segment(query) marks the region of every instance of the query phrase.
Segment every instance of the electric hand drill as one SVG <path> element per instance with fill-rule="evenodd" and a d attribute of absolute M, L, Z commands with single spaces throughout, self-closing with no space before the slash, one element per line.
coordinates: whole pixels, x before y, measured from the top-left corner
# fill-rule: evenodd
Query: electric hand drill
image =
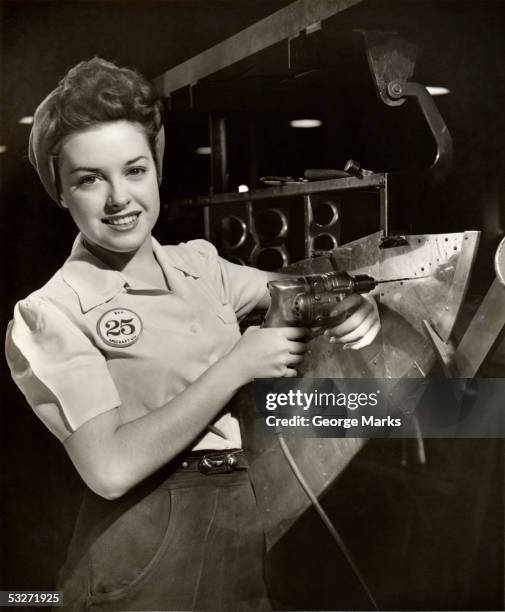
<path fill-rule="evenodd" d="M 363 294 L 373 290 L 380 282 L 395 282 L 393 281 L 379 281 L 368 275 L 360 275 L 352 276 L 346 272 L 330 272 L 319 274 L 293 277 L 272 281 L 268 283 L 271 299 L 271 304 L 266 315 L 263 327 L 312 327 L 322 325 L 334 319 L 332 312 L 337 304 L 347 296 L 354 293 Z M 408 279 L 394 279 L 398 281 Z"/>
<path fill-rule="evenodd" d="M 353 276 L 346 272 L 330 272 L 294 277 L 289 276 L 268 283 L 271 299 L 271 303 L 263 323 L 263 327 L 316 327 L 336 320 L 338 316 L 332 315 L 335 305 L 342 301 L 345 297 L 354 293 L 359 294 L 367 293 L 380 284 L 394 282 L 426 279 L 432 275 L 419 276 L 384 280 L 378 280 L 368 275 L 362 274 Z"/>

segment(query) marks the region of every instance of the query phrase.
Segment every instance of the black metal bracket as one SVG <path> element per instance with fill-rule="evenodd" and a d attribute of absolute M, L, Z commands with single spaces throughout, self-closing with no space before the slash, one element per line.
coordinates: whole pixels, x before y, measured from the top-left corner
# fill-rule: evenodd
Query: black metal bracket
<path fill-rule="evenodd" d="M 418 103 L 436 143 L 436 154 L 433 162 L 429 169 L 431 175 L 435 182 L 440 182 L 449 174 L 452 167 L 453 155 L 453 145 L 452 138 L 444 121 L 430 94 L 424 86 L 418 83 L 412 82 L 391 81 L 387 87 L 387 93 L 392 100 L 402 100 L 408 97 L 415 97 Z"/>
<path fill-rule="evenodd" d="M 449 173 L 452 167 L 453 155 L 453 141 L 446 124 L 426 87 L 418 83 L 407 81 L 413 75 L 417 52 L 417 47 L 409 42 L 399 38 L 394 33 L 359 30 L 365 40 L 367 60 L 374 79 L 375 86 L 380 99 L 389 106 L 401 106 L 409 96 L 415 98 L 425 118 L 436 144 L 436 153 L 435 158 L 428 170 L 430 177 L 436 182 L 441 182 Z"/>

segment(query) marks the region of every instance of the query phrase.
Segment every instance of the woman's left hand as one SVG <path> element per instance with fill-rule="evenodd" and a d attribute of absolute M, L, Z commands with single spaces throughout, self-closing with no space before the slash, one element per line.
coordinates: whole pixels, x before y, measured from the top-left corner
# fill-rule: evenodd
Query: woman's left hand
<path fill-rule="evenodd" d="M 330 342 L 342 344 L 344 349 L 351 349 L 355 350 L 360 349 L 371 344 L 377 335 L 381 327 L 378 309 L 377 305 L 373 297 L 353 294 L 343 299 L 334 310 L 332 314 L 336 317 L 348 313 L 347 319 L 331 327 L 327 327 L 323 333 L 324 337 L 328 338 Z"/>

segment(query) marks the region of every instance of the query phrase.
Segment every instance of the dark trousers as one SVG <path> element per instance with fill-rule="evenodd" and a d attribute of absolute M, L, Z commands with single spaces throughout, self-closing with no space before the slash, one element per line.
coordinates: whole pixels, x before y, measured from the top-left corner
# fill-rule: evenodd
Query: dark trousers
<path fill-rule="evenodd" d="M 189 466 L 159 473 L 118 500 L 108 501 L 88 492 L 83 504 L 67 561 L 61 573 L 59 588 L 64 591 L 64 610 L 155 610 L 159 611 L 208 610 L 231 611 L 270 610 L 269 602 L 264 584 L 264 538 L 247 470 L 204 475 Z"/>

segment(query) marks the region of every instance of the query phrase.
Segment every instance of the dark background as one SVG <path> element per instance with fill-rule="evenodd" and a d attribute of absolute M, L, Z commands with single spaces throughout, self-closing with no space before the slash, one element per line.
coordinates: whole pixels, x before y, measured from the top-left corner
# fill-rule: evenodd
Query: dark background
<path fill-rule="evenodd" d="M 172 198 L 209 193 L 210 178 L 209 158 L 194 155 L 195 146 L 208 145 L 208 111 L 226 111 L 230 138 L 230 189 L 245 181 L 253 188 L 264 174 L 301 175 L 307 167 L 341 167 L 350 156 L 376 171 L 416 171 L 430 164 L 434 148 L 415 104 L 391 110 L 376 98 L 360 39 L 351 32 L 361 27 L 396 31 L 421 47 L 413 80 L 429 85 L 446 85 L 452 94 L 435 99 L 454 139 L 455 157 L 452 174 L 440 185 L 418 188 L 407 185 L 394 205 L 393 228 L 408 233 L 482 230 L 481 246 L 459 330 L 463 330 L 493 278 L 492 255 L 504 232 L 505 8 L 503 2 L 400 2 L 369 0 L 343 13 L 332 22 L 338 34 L 334 43 L 315 44 L 302 38 L 294 44 L 295 66 L 286 69 L 282 44 L 264 53 L 253 62 L 206 80 L 195 89 L 192 110 L 184 89 L 167 102 L 167 147 L 162 197 L 165 211 L 156 232 L 165 243 L 185 240 L 202 235 L 201 215 L 175 209 Z M 137 68 L 150 79 L 289 3 L 266 0 L 172 0 L 155 2 L 2 2 L 2 120 L 0 142 L 9 148 L 0 156 L 3 269 L 2 330 L 6 327 L 16 301 L 43 284 L 65 259 L 76 233 L 67 215 L 48 199 L 26 157 L 29 127 L 17 123 L 21 116 L 30 115 L 70 66 L 95 54 Z M 402 468 L 400 442 L 371 441 L 323 500 L 354 553 L 383 609 L 503 609 L 503 445 L 501 441 L 431 441 L 427 441 L 428 464 L 420 467 L 412 456 Z M 2 589 L 51 589 L 70 536 L 82 486 L 61 446 L 31 413 L 2 363 L 2 485 L 1 510 Z M 311 512 L 300 520 L 289 539 L 277 546 L 272 556 L 275 593 L 280 609 L 365 609 L 369 606 L 341 557 Z M 299 116 L 301 109 L 323 118 L 323 129 L 303 131 L 288 128 L 289 119 Z M 504 376 L 499 349 L 480 374 Z"/>

